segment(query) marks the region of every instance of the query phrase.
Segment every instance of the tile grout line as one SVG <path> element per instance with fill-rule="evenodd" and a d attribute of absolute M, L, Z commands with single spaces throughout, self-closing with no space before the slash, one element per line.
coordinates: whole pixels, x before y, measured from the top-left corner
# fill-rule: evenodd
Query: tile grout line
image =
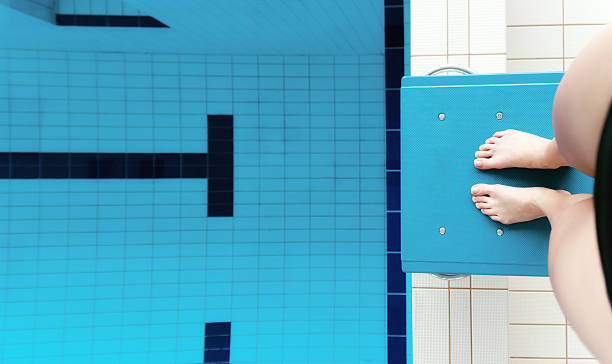
<path fill-rule="evenodd" d="M 451 306 L 450 291 L 451 293 L 450 286 L 450 281 L 447 281 L 447 285 L 448 289 L 447 288 L 448 298 L 448 329 L 449 337 L 448 335 L 449 351 L 449 364 L 451 364 L 452 351 L 451 342 Z"/>
<path fill-rule="evenodd" d="M 565 48 L 565 11 L 564 13 L 565 8 L 564 4 L 565 0 L 561 0 L 561 5 L 562 15 L 561 13 L 562 19 L 562 45 L 563 67 L 563 71 L 565 71 L 565 63 L 566 63 L 565 59 L 566 55 Z"/>
<path fill-rule="evenodd" d="M 562 327 L 566 326 L 566 324 L 562 324 L 546 323 L 516 323 L 508 322 L 509 326 L 539 326 L 558 327 Z"/>
<path fill-rule="evenodd" d="M 554 26 L 558 27 L 571 26 L 604 26 L 608 24 L 604 23 L 577 23 L 565 24 L 564 20 L 563 18 L 563 22 L 559 24 L 525 24 L 507 25 L 507 28 L 515 28 L 536 27 L 550 27 Z M 563 6 L 562 4 L 562 8 L 563 10 Z"/>
<path fill-rule="evenodd" d="M 532 60 L 562 60 L 565 58 L 563 57 L 517 57 L 515 58 L 507 58 L 507 60 L 512 61 L 518 61 L 523 60 L 527 61 Z M 567 59 L 573 59 L 576 57 L 567 57 Z"/>
<path fill-rule="evenodd" d="M 554 359 L 558 360 L 561 359 L 565 359 L 562 357 L 555 357 L 537 356 L 510 356 L 510 359 L 540 359 L 547 360 Z"/>
<path fill-rule="evenodd" d="M 446 0 L 446 62 L 448 65 L 449 61 L 449 45 L 450 41 L 449 36 L 449 0 Z"/>
<path fill-rule="evenodd" d="M 562 357 L 553 357 L 531 356 L 511 356 L 508 358 L 513 359 L 526 359 L 547 360 L 562 360 L 566 358 Z M 569 360 L 578 361 L 589 361 L 590 364 L 593 360 L 597 360 L 598 359 L 587 357 L 568 357 Z M 598 362 L 596 362 L 596 364 L 601 364 Z"/>
<path fill-rule="evenodd" d="M 487 56 L 494 55 L 506 55 L 506 53 L 504 52 L 493 52 L 487 53 L 489 52 L 475 53 L 449 53 L 451 52 L 444 54 L 416 54 L 411 56 L 414 57 L 434 57 L 455 56 L 484 56 L 489 55 Z"/>
<path fill-rule="evenodd" d="M 447 290 L 445 289 L 454 290 L 471 290 L 494 291 L 507 291 L 507 289 L 501 288 L 480 288 L 460 287 L 448 287 L 450 288 L 444 287 L 436 287 L 418 286 L 414 286 L 411 288 L 416 289 L 430 289 Z M 548 292 L 552 292 L 550 291 L 545 291 Z"/>
<path fill-rule="evenodd" d="M 471 30 L 470 11 L 470 0 L 467 0 L 467 7 L 468 13 L 467 20 L 468 24 L 467 38 L 468 52 L 467 57 L 468 55 L 468 68 L 471 67 L 471 45 L 470 41 L 471 35 Z"/>
<path fill-rule="evenodd" d="M 568 363 L 568 333 L 567 318 L 565 318 L 565 360 L 566 364 Z"/>
<path fill-rule="evenodd" d="M 470 364 L 473 364 L 473 324 L 472 303 L 472 275 L 470 275 L 470 281 L 469 298 L 470 318 Z"/>

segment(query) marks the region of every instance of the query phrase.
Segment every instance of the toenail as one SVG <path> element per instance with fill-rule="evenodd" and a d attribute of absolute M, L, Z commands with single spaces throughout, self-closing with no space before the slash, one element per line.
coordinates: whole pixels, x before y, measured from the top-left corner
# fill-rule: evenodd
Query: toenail
<path fill-rule="evenodd" d="M 476 160 L 475 163 L 475 165 L 479 167 L 482 166 L 482 161 L 478 160 Z"/>

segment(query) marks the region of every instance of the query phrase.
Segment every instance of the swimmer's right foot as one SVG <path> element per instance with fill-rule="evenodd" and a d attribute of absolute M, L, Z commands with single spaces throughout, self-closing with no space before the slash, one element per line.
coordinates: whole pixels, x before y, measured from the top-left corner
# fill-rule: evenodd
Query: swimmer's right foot
<path fill-rule="evenodd" d="M 474 164 L 476 168 L 481 169 L 524 168 L 541 169 L 555 169 L 563 166 L 567 166 L 567 163 L 561 155 L 558 149 L 556 141 L 548 139 L 528 133 L 511 129 L 497 132 L 483 144 L 475 154 L 475 159 Z"/>

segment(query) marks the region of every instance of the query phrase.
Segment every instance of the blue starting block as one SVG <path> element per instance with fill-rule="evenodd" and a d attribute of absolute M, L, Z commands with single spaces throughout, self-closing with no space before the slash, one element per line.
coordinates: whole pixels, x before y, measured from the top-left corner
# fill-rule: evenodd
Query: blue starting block
<path fill-rule="evenodd" d="M 520 187 L 540 186 L 567 190 L 573 193 L 593 193 L 593 179 L 571 168 L 552 170 L 507 169 L 482 171 L 473 167 L 474 153 L 494 132 L 511 128 L 536 134 L 548 138 L 552 138 L 552 107 L 556 89 L 562 77 L 563 73 L 544 73 L 540 74 L 512 74 L 403 77 L 401 92 L 401 189 L 402 269 L 406 272 L 546 276 L 548 245 L 550 226 L 546 218 L 524 223 L 505 225 L 495 222 L 475 208 L 470 191 L 471 186 L 477 183 L 502 184 Z"/>

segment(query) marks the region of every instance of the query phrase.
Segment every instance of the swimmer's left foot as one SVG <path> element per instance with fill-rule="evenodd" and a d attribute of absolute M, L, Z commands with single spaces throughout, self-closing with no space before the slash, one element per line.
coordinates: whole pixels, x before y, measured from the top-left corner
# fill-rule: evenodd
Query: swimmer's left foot
<path fill-rule="evenodd" d="M 482 213 L 488 216 L 493 220 L 505 224 L 510 224 L 532 220 L 546 216 L 545 212 L 555 208 L 571 194 L 567 191 L 550 189 L 541 187 L 521 188 L 499 185 L 478 184 L 471 187 L 471 191 L 475 205 Z"/>

